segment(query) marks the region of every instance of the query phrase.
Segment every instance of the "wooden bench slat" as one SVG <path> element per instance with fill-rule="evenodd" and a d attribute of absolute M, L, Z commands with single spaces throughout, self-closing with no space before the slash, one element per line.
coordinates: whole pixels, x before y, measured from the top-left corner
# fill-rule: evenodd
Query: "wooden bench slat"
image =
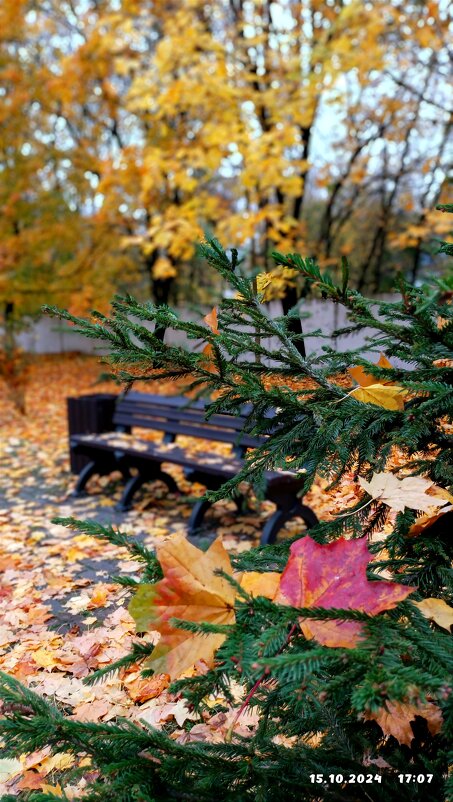
<path fill-rule="evenodd" d="M 230 431 L 217 427 L 211 427 L 208 422 L 204 426 L 188 423 L 189 422 L 180 424 L 172 420 L 162 418 L 136 416 L 133 418 L 125 414 L 117 414 L 114 419 L 115 425 L 119 425 L 146 428 L 165 432 L 170 434 L 192 436 L 197 438 L 206 439 L 247 447 L 256 447 L 264 441 L 255 437 L 238 432 Z"/>
<path fill-rule="evenodd" d="M 118 415 L 129 415 L 133 418 L 142 416 L 145 417 L 165 417 L 179 421 L 185 420 L 201 422 L 204 425 L 216 425 L 224 428 L 242 431 L 246 421 L 246 417 L 217 413 L 206 419 L 204 408 L 191 409 L 174 406 L 170 407 L 163 403 L 150 404 L 122 401 L 118 406 L 114 417 L 114 421 Z"/>

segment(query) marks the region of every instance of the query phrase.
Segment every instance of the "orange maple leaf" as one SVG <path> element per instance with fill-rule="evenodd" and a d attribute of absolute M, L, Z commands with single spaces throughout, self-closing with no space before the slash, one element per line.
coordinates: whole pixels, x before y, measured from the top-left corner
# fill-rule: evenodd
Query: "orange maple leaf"
<path fill-rule="evenodd" d="M 281 578 L 280 587 L 275 599 L 277 603 L 289 604 L 295 607 L 307 607 L 337 608 L 358 610 L 373 615 L 396 606 L 398 602 L 403 600 L 416 589 L 389 581 L 368 581 L 365 570 L 372 557 L 368 549 L 366 538 L 347 540 L 343 538 L 328 544 L 319 544 L 308 535 L 291 544 L 290 557 Z M 353 648 L 361 637 L 363 628 L 361 623 L 352 621 L 300 619 L 301 629 L 307 639 L 314 638 L 325 646 Z"/>
<path fill-rule="evenodd" d="M 363 366 L 356 366 L 348 369 L 348 372 L 354 379 L 360 387 L 367 387 L 378 382 L 376 378 L 366 372 Z M 376 365 L 382 368 L 393 368 L 393 366 L 389 360 L 382 354 L 381 354 Z M 394 384 L 391 382 L 380 380 L 379 384 L 388 385 Z"/>
<path fill-rule="evenodd" d="M 232 569 L 229 556 L 220 539 L 215 540 L 206 552 L 201 551 L 187 541 L 184 535 L 175 534 L 155 549 L 165 577 L 155 584 L 141 584 L 129 605 L 129 612 L 135 620 L 138 632 L 154 630 L 160 633 L 161 637 L 146 665 L 157 673 L 167 673 L 172 679 L 186 672 L 201 661 L 211 667 L 215 653 L 225 640 L 225 635 L 214 633 L 201 635 L 176 628 L 170 621 L 174 618 L 195 622 L 206 622 L 214 624 L 233 624 L 235 620 L 234 605 L 237 591 L 228 581 L 216 573 L 219 569 L 232 577 Z M 248 582 L 246 587 L 249 592 L 270 597 L 275 593 L 276 581 L 267 574 L 262 574 L 262 587 L 257 573 L 243 574 L 241 581 Z"/>
<path fill-rule="evenodd" d="M 440 708 L 432 702 L 421 703 L 418 699 L 416 703 L 405 701 L 389 701 L 375 713 L 368 712 L 364 714 L 364 719 L 376 721 L 385 735 L 394 737 L 402 744 L 410 746 L 414 736 L 411 726 L 411 722 L 415 722 L 416 715 L 426 720 L 429 731 L 434 736 L 442 729 L 443 717 Z"/>
<path fill-rule="evenodd" d="M 217 309 L 218 308 L 214 307 L 211 312 L 206 315 L 203 319 L 204 321 L 214 334 L 219 334 L 218 324 Z"/>
<path fill-rule="evenodd" d="M 213 347 L 209 342 L 203 349 L 201 353 L 205 359 L 203 366 L 205 370 L 211 373 L 217 373 L 217 370 L 215 366 L 214 361 L 215 352 Z"/>
<path fill-rule="evenodd" d="M 225 635 L 215 633 L 206 635 L 196 634 L 173 627 L 169 620 L 175 618 L 196 622 L 206 622 L 218 624 L 231 624 L 235 621 L 234 608 L 235 590 L 224 578 L 216 575 L 215 571 L 220 568 L 226 573 L 232 575 L 230 559 L 220 540 L 216 540 L 204 553 L 188 542 L 183 535 L 177 534 L 156 548 L 156 552 L 165 577 L 154 585 L 142 584 L 129 605 L 129 611 L 136 622 L 138 631 L 157 630 L 162 636 L 146 665 L 157 673 L 168 673 L 172 679 L 185 672 L 201 659 L 212 666 L 214 654 L 224 641 Z"/>

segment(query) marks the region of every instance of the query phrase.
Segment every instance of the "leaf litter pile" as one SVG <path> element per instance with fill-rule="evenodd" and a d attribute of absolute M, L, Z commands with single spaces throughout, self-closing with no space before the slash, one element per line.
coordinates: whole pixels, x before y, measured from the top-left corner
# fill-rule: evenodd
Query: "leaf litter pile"
<path fill-rule="evenodd" d="M 68 714 L 81 721 L 110 721 L 119 716 L 169 729 L 172 737 L 182 742 L 193 740 L 223 741 L 231 730 L 247 736 L 257 724 L 254 711 L 237 716 L 243 696 L 241 686 L 231 689 L 238 704 L 226 713 L 204 714 L 203 721 L 187 726 L 195 718 L 184 699 L 169 695 L 170 674 L 163 671 L 157 648 L 152 656 L 156 672 L 151 678 L 142 678 L 137 664 L 92 686 L 84 684 L 84 678 L 128 653 L 141 616 L 140 599 L 157 587 L 144 584 L 136 597 L 136 622 L 127 610 L 131 594 L 111 580 L 116 573 L 139 578 L 140 566 L 126 550 L 50 522 L 57 516 L 91 520 L 118 527 L 158 551 L 159 558 L 173 560 L 171 543 L 190 554 L 193 547 L 184 540 L 194 496 L 203 494 L 203 486 L 186 483 L 180 468 L 168 467 L 181 489 L 180 495 L 170 494 L 158 483 L 146 485 L 131 511 L 122 514 L 114 510 L 122 489 L 119 475 L 91 479 L 85 497 L 71 498 L 74 481 L 69 469 L 66 396 L 117 390 L 113 385 L 95 383 L 100 369 L 96 358 L 70 355 L 55 357 L 36 357 L 29 367 L 24 395 L 26 414 L 19 412 L 7 385 L 0 385 L 0 536 L 0 669 L 62 706 Z M 228 553 L 246 550 L 257 544 L 263 524 L 272 509 L 272 503 L 252 501 L 253 512 L 239 517 L 235 505 L 227 501 L 217 503 L 208 515 L 205 529 L 193 544 L 214 553 L 228 565 Z M 52 755 L 45 749 L 15 761 L 7 761 L 0 776 L 0 793 L 20 794 L 23 789 L 41 789 L 59 796 L 58 771 L 72 766 L 73 757 L 66 754 Z M 362 498 L 364 488 L 374 497 L 390 496 L 394 488 L 384 487 L 377 474 L 374 487 L 361 488 L 353 474 L 347 474 L 335 491 L 326 492 L 327 481 L 319 480 L 305 498 L 321 520 L 327 520 Z M 202 672 L 217 646 L 207 642 L 198 662 L 187 657 L 194 644 L 182 641 L 172 645 L 177 666 Z M 164 608 L 175 591 L 165 578 L 157 585 L 162 598 L 162 615 L 143 627 L 150 642 L 168 638 Z M 284 532 L 291 537 L 304 529 L 301 520 L 293 519 Z M 150 392 L 175 393 L 174 384 L 147 385 Z M 226 599 L 226 608 L 219 607 L 218 620 L 230 620 L 232 599 Z M 228 454 L 228 447 L 200 442 L 195 447 Z M 90 779 L 86 777 L 65 792 L 77 796 Z M 245 574 L 241 580 L 252 594 L 256 577 Z M 259 592 L 272 598 L 276 590 L 275 585 Z M 299 557 L 296 545 L 291 570 L 297 570 Z M 317 548 L 313 541 L 306 538 L 303 548 Z M 391 514 L 381 536 L 391 530 Z M 173 595 L 174 606 L 188 600 Z M 285 586 L 282 578 L 279 601 L 283 601 Z M 307 603 L 289 596 L 287 603 Z M 196 599 L 192 598 L 194 617 L 197 621 Z M 332 634 L 323 633 L 327 643 Z M 213 698 L 212 708 L 220 701 Z"/>

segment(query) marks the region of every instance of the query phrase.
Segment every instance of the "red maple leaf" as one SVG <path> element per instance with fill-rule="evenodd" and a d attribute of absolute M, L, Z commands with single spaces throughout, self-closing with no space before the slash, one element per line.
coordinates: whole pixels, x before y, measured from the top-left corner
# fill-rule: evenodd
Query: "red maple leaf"
<path fill-rule="evenodd" d="M 372 615 L 394 607 L 416 589 L 389 581 L 369 581 L 366 576 L 366 568 L 372 558 L 365 538 L 349 540 L 342 538 L 329 544 L 319 544 L 310 537 L 306 536 L 291 544 L 290 557 L 281 578 L 279 590 L 275 600 L 279 603 L 300 607 L 336 608 L 358 610 Z M 353 621 L 302 619 L 300 621 L 302 631 L 307 639 L 314 638 L 325 646 L 353 648 L 362 635 L 363 624 Z"/>

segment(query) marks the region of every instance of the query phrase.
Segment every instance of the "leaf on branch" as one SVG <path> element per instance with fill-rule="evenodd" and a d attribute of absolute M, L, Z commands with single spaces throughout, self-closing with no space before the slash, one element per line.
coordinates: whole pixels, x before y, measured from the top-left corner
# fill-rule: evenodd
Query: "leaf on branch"
<path fill-rule="evenodd" d="M 168 674 L 173 679 L 188 671 L 199 661 L 204 661 L 208 666 L 212 665 L 215 652 L 225 640 L 225 635 L 216 633 L 198 634 L 179 629 L 171 624 L 170 620 L 174 618 L 197 623 L 203 622 L 220 625 L 234 624 L 235 619 L 234 606 L 236 590 L 228 581 L 216 573 L 219 569 L 232 576 L 232 569 L 229 556 L 219 538 L 204 553 L 188 542 L 184 535 L 176 534 L 155 549 L 165 577 L 155 584 L 141 584 L 129 605 L 129 611 L 136 623 L 137 631 L 142 632 L 153 630 L 159 632 L 162 637 L 145 665 L 156 673 Z M 251 594 L 271 597 L 275 592 L 277 581 L 274 574 L 251 572 L 242 576 L 243 585 Z"/>
<path fill-rule="evenodd" d="M 215 352 L 213 347 L 209 342 L 201 352 L 204 358 L 204 364 L 203 362 L 204 369 L 211 373 L 218 373 L 214 363 L 214 358 Z"/>
<path fill-rule="evenodd" d="M 428 598 L 418 602 L 414 602 L 414 603 L 423 615 L 427 618 L 433 621 L 441 627 L 450 632 L 453 625 L 453 608 L 444 601 L 436 598 Z"/>
<path fill-rule="evenodd" d="M 388 581 L 369 581 L 366 576 L 366 569 L 371 557 L 365 538 L 347 540 L 343 538 L 328 544 L 319 544 L 308 535 L 291 545 L 289 559 L 281 578 L 279 591 L 275 599 L 277 603 L 289 604 L 295 607 L 308 607 L 337 608 L 357 610 L 373 615 L 394 607 L 416 589 Z M 353 621 L 301 619 L 301 629 L 307 639 L 314 638 L 324 646 L 354 648 L 362 635 L 363 624 Z"/>
<path fill-rule="evenodd" d="M 417 518 L 408 531 L 407 536 L 415 536 L 421 534 L 424 530 L 428 529 L 439 519 L 446 513 L 452 511 L 453 507 L 451 504 L 431 514 L 426 514 Z"/>
<path fill-rule="evenodd" d="M 211 312 L 206 315 L 203 320 L 206 324 L 211 330 L 215 334 L 219 334 L 218 323 L 217 309 L 218 308 L 214 307 Z"/>
<path fill-rule="evenodd" d="M 235 589 L 224 579 L 214 573 L 220 568 L 227 574 L 232 574 L 230 559 L 220 540 L 216 540 L 205 553 L 188 542 L 183 535 L 177 534 L 156 548 L 156 552 L 165 577 L 154 585 L 142 584 L 129 604 L 129 611 L 136 622 L 138 631 L 157 630 L 161 635 L 160 641 L 145 665 L 158 673 L 168 673 L 172 679 L 181 675 L 201 659 L 211 666 L 214 654 L 226 637 L 221 634 L 202 635 L 178 629 L 170 624 L 170 619 L 177 618 L 193 622 L 206 622 L 214 624 L 231 624 L 235 621 L 234 610 Z"/>
<path fill-rule="evenodd" d="M 420 716 L 426 720 L 429 731 L 433 737 L 441 731 L 443 720 L 442 713 L 439 707 L 431 702 L 423 703 L 419 701 L 415 704 L 410 702 L 389 701 L 378 711 L 374 713 L 368 712 L 364 714 L 364 719 L 376 721 L 385 735 L 394 737 L 402 744 L 410 746 L 414 736 L 410 723 L 414 721 L 416 716 Z"/>
<path fill-rule="evenodd" d="M 348 372 L 361 388 L 368 387 L 376 383 L 376 379 L 372 375 L 368 374 L 362 366 L 356 366 L 348 369 Z M 393 367 L 390 361 L 382 354 L 381 354 L 377 363 L 375 364 L 379 367 L 392 369 Z M 379 383 L 385 386 L 389 386 L 395 383 L 382 381 Z"/>
<path fill-rule="evenodd" d="M 444 495 L 429 495 L 426 491 L 431 488 L 433 492 L 443 490 L 435 486 L 432 481 L 421 477 L 407 477 L 399 480 L 393 473 L 380 472 L 374 474 L 370 482 L 359 476 L 359 485 L 373 498 L 380 500 L 393 509 L 402 512 L 407 507 L 411 509 L 428 511 L 435 507 L 440 507 L 446 504 L 448 500 Z"/>
<path fill-rule="evenodd" d="M 362 387 L 358 387 L 349 393 L 350 396 L 363 403 L 367 403 L 382 407 L 389 410 L 400 411 L 404 409 L 404 401 L 407 391 L 402 387 L 398 385 L 391 386 L 380 383 L 377 383 Z"/>
<path fill-rule="evenodd" d="M 243 574 L 240 580 L 240 585 L 248 593 L 253 596 L 263 596 L 270 599 L 274 599 L 279 587 L 280 580 L 282 575 L 276 572 L 261 572 L 251 571 Z"/>

